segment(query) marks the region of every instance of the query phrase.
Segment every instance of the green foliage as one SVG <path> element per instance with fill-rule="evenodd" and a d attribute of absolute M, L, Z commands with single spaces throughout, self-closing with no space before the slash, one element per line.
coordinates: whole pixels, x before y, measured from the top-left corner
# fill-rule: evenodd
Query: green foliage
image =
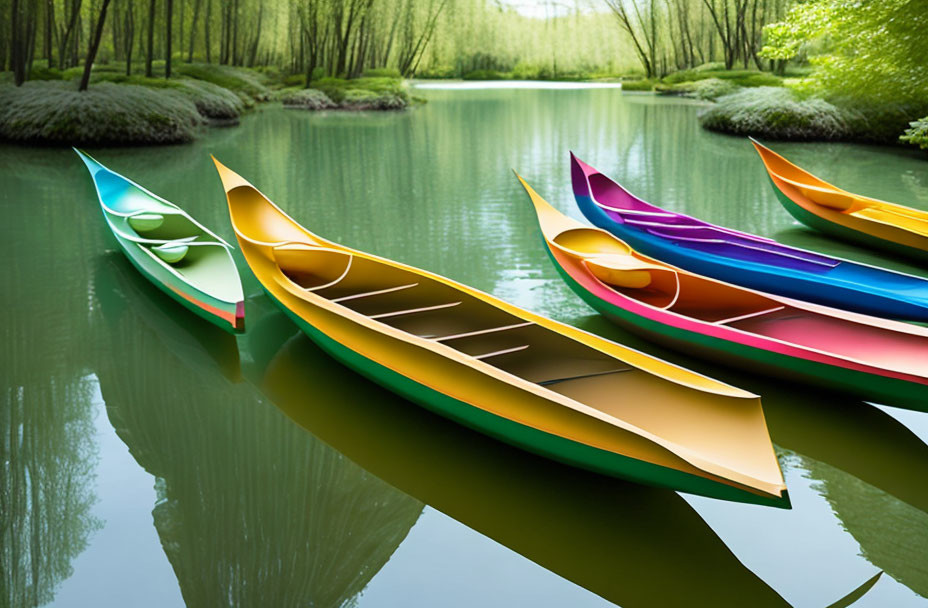
<path fill-rule="evenodd" d="M 363 77 L 374 78 L 391 78 L 398 79 L 402 78 L 402 74 L 395 68 L 371 68 L 364 71 L 362 75 Z"/>
<path fill-rule="evenodd" d="M 30 76 L 30 80 L 61 80 L 63 76 L 61 71 L 55 68 L 49 68 L 42 66 L 33 66 Z"/>
<path fill-rule="evenodd" d="M 699 120 L 704 128 L 739 135 L 753 135 L 773 139 L 788 139 L 792 140 L 815 139 L 833 140 L 846 138 L 851 130 L 848 114 L 837 107 L 819 98 L 800 100 L 788 89 L 773 87 L 744 88 L 732 94 L 719 98 L 716 104 L 700 113 Z"/>
<path fill-rule="evenodd" d="M 341 105 L 345 99 L 348 91 L 356 89 L 381 95 L 385 98 L 396 98 L 401 100 L 405 105 L 409 100 L 408 92 L 404 83 L 401 79 L 385 77 L 364 77 L 356 79 L 324 78 L 312 82 L 312 88 L 322 91 L 335 103 Z"/>
<path fill-rule="evenodd" d="M 212 83 L 236 93 L 246 105 L 252 105 L 256 101 L 265 101 L 271 98 L 270 90 L 266 85 L 266 78 L 255 72 L 246 69 L 223 65 L 192 63 L 194 64 L 180 64 L 175 68 L 179 74 L 195 79 Z"/>
<path fill-rule="evenodd" d="M 405 108 L 408 102 L 404 98 L 389 92 L 384 91 L 378 92 L 357 88 L 346 89 L 344 97 L 340 105 L 340 108 L 354 110 L 396 110 Z"/>
<path fill-rule="evenodd" d="M 499 71 L 486 69 L 481 69 L 479 70 L 474 70 L 467 73 L 461 77 L 465 80 L 499 80 L 506 79 L 507 75 L 504 73 Z"/>
<path fill-rule="evenodd" d="M 78 92 L 73 83 L 50 81 L 26 82 L 21 88 L 7 85 L 0 86 L 0 139 L 18 142 L 60 145 L 133 145 L 179 143 L 193 140 L 204 121 L 194 103 L 187 98 L 172 91 L 132 85 L 120 85 L 106 82 L 100 83 L 83 92 Z"/>
<path fill-rule="evenodd" d="M 784 21 L 767 27 L 768 43 L 763 54 L 771 58 L 790 57 L 798 49 L 808 49 L 809 61 L 816 69 L 805 86 L 808 92 L 821 95 L 830 100 L 857 106 L 873 106 L 886 103 L 928 106 L 928 28 L 928 7 L 924 0 L 883 0 L 879 2 L 861 2 L 857 0 L 816 0 L 794 5 Z"/>
<path fill-rule="evenodd" d="M 782 84 L 782 79 L 770 73 L 753 70 L 722 70 L 710 69 L 704 65 L 700 68 L 680 71 L 670 74 L 661 80 L 666 84 L 676 84 L 684 82 L 701 80 L 710 78 L 730 81 L 739 86 L 749 87 L 766 86 L 778 86 Z"/>
<path fill-rule="evenodd" d="M 622 81 L 622 91 L 652 91 L 655 86 L 655 81 L 647 79 L 640 79 L 638 80 L 634 80 Z"/>
<path fill-rule="evenodd" d="M 714 100 L 720 97 L 730 94 L 741 88 L 731 80 L 724 80 L 716 78 L 709 78 L 696 81 L 684 82 L 677 84 L 670 85 L 664 84 L 656 84 L 655 91 L 661 95 L 670 95 L 679 96 L 703 100 Z"/>
<path fill-rule="evenodd" d="M 322 110 L 336 107 L 336 105 L 323 91 L 311 88 L 307 89 L 284 89 L 280 91 L 277 97 L 285 107 L 297 109 L 314 110 Z"/>
<path fill-rule="evenodd" d="M 282 83 L 284 87 L 300 87 L 305 85 L 305 81 L 306 79 L 305 74 L 293 74 L 284 78 Z"/>
<path fill-rule="evenodd" d="M 416 75 L 418 78 L 427 79 L 449 79 L 458 77 L 456 70 L 452 65 L 436 65 L 419 71 Z"/>
<path fill-rule="evenodd" d="M 924 150 L 928 150 L 928 115 L 924 118 L 911 122 L 909 127 L 900 138 L 901 141 L 918 146 Z"/>

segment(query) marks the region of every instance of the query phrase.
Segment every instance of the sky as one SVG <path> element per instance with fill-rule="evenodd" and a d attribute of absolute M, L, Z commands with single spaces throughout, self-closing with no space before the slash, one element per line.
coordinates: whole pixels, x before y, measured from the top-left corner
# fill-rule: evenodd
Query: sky
<path fill-rule="evenodd" d="M 540 18 L 551 17 L 565 14 L 571 11 L 577 6 L 584 10 L 590 10 L 599 4 L 594 0 L 494 0 L 500 4 L 512 7 L 522 14 L 531 17 Z"/>

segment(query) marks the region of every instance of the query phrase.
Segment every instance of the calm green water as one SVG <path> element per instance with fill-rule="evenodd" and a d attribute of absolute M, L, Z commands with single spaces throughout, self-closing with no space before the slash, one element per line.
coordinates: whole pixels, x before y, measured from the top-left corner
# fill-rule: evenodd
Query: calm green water
<path fill-rule="evenodd" d="M 124 260 L 104 226 L 89 178 L 75 154 L 66 150 L 0 147 L 0 305 L 0 606 L 338 606 L 354 602 L 359 606 L 827 606 L 882 570 L 886 572 L 856 606 L 928 606 L 928 416 L 869 405 L 728 371 L 648 346 L 604 322 L 561 284 L 541 247 L 532 212 L 510 169 L 516 169 L 555 205 L 575 216 L 566 153 L 570 149 L 646 198 L 706 219 L 799 245 L 914 272 L 920 269 L 825 239 L 797 226 L 777 203 L 748 141 L 702 132 L 694 119 L 699 106 L 608 90 L 422 90 L 430 103 L 409 113 L 325 116 L 268 108 L 247 117 L 239 128 L 213 131 L 199 143 L 185 147 L 90 150 L 98 159 L 188 210 L 231 239 L 225 203 L 209 154 L 238 170 L 311 230 L 349 245 L 436 271 L 526 307 L 692 366 L 761 394 L 795 508 L 785 511 L 676 495 L 579 472 L 516 451 L 434 416 L 368 383 L 323 355 L 269 304 L 244 266 L 250 331 L 236 340 L 189 315 L 142 280 Z M 845 145 L 793 144 L 774 146 L 799 163 L 850 190 L 928 208 L 928 164 L 917 152 Z"/>

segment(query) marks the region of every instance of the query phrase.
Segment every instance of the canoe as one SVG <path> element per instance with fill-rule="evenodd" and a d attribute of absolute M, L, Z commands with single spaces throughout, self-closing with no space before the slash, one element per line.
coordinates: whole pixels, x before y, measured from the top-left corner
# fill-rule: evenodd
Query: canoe
<path fill-rule="evenodd" d="M 558 212 L 522 180 L 534 206 L 548 254 L 562 278 L 588 304 L 615 323 L 655 341 L 686 352 L 748 369 L 804 382 L 872 401 L 928 412 L 928 329 L 911 324 L 858 314 L 747 289 L 692 273 L 639 253 L 607 231 L 586 226 Z"/>
<path fill-rule="evenodd" d="M 663 209 L 640 199 L 571 154 L 572 182 L 575 199 L 585 217 L 595 225 L 612 233 L 639 252 L 700 275 L 766 292 L 875 316 L 914 321 L 928 321 L 928 280 L 784 245 L 770 239 L 711 224 L 686 215 Z"/>
<path fill-rule="evenodd" d="M 199 316 L 232 333 L 244 331 L 244 299 L 240 278 L 231 254 L 231 246 L 176 206 L 126 178 L 108 169 L 85 153 L 75 149 L 89 170 L 107 223 L 120 247 L 132 264 L 150 281 L 175 300 Z"/>
<path fill-rule="evenodd" d="M 848 192 L 825 182 L 752 139 L 752 143 L 762 159 L 778 199 L 788 212 L 801 222 L 812 228 L 841 239 L 922 259 L 928 259 L 928 212 Z"/>
<path fill-rule="evenodd" d="M 396 393 L 457 422 L 515 446 L 570 465 L 650 485 L 729 500 L 788 507 L 788 497 L 767 430 L 759 397 L 598 337 L 523 310 L 444 277 L 329 242 L 304 229 L 243 178 L 216 162 L 226 192 L 232 224 L 246 261 L 270 298 L 320 347 L 342 363 Z"/>

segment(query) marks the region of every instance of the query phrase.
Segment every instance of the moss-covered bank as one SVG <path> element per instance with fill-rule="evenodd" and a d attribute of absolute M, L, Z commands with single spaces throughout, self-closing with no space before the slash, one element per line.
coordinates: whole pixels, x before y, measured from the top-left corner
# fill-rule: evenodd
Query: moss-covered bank
<path fill-rule="evenodd" d="M 80 70 L 36 70 L 36 78 L 16 87 L 0 73 L 0 140 L 26 144 L 57 145 L 145 145 L 191 142 L 209 126 L 237 124 L 239 117 L 258 103 L 279 100 L 287 107 L 311 110 L 337 109 L 350 110 L 390 110 L 406 108 L 412 102 L 403 80 L 393 75 L 376 74 L 353 80 L 327 78 L 314 81 L 311 88 L 282 88 L 286 83 L 303 84 L 298 80 L 272 71 L 193 63 L 176 66 L 177 77 L 169 79 L 125 75 L 123 70 L 104 65 L 93 70 L 90 89 L 81 93 L 76 88 Z M 155 65 L 155 74 L 163 70 L 162 65 Z"/>

